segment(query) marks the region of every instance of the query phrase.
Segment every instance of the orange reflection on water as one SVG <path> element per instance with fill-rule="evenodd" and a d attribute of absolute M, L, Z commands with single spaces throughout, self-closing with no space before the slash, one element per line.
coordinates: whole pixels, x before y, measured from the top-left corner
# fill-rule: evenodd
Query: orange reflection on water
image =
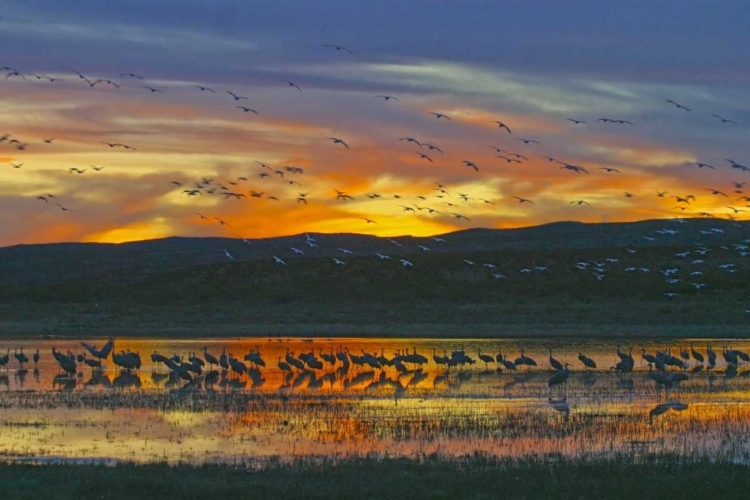
<path fill-rule="evenodd" d="M 434 453 L 454 456 L 475 453 L 515 457 L 553 454 L 573 457 L 622 453 L 671 452 L 688 458 L 715 457 L 746 463 L 750 461 L 750 378 L 744 365 L 732 371 L 721 361 L 711 373 L 685 371 L 689 377 L 667 393 L 651 379 L 647 368 L 638 363 L 633 374 L 617 374 L 607 369 L 617 358 L 612 341 L 484 340 L 345 339 L 308 341 L 286 338 L 270 341 L 225 339 L 216 341 L 133 340 L 116 342 L 115 350 L 140 351 L 144 360 L 140 372 L 128 373 L 109 368 L 101 372 L 81 368 L 77 377 L 60 376 L 48 348 L 81 350 L 76 342 L 40 341 L 42 357 L 37 370 L 17 371 L 13 360 L 9 371 L 0 373 L 0 456 L 12 459 L 55 457 L 147 461 L 228 462 L 263 461 L 273 457 L 376 455 L 411 456 Z M 259 350 L 267 363 L 248 376 L 217 372 L 215 380 L 209 380 L 208 370 L 190 382 L 171 376 L 164 365 L 152 366 L 146 354 L 155 351 L 178 356 L 201 351 L 204 346 L 217 355 L 225 349 L 239 359 L 252 350 Z M 338 365 L 283 374 L 275 363 L 289 352 L 337 353 L 342 347 L 352 353 L 422 352 L 429 361 L 418 368 L 415 363 L 400 370 L 393 366 L 377 369 L 351 364 L 347 370 Z M 514 358 L 521 348 L 538 363 L 530 369 L 497 372 L 494 365 L 480 362 L 450 371 L 431 360 L 433 355 L 459 349 L 478 359 L 479 350 L 493 354 L 500 350 Z M 572 371 L 566 385 L 549 389 L 548 343 L 559 360 L 576 363 L 578 352 L 584 351 L 600 365 L 596 372 Z M 650 351 L 665 348 L 656 341 L 627 341 Z M 705 345 L 705 340 L 671 340 L 670 346 L 691 345 Z M 736 341 L 730 344 L 745 350 L 748 344 Z"/>

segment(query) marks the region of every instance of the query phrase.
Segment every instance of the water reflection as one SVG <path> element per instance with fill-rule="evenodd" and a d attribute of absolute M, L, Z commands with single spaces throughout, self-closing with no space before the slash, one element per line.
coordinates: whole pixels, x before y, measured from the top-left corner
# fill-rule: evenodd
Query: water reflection
<path fill-rule="evenodd" d="M 354 339 L 310 342 L 292 339 L 269 342 L 227 340 L 211 341 L 123 340 L 98 346 L 58 341 L 40 342 L 41 357 L 31 373 L 12 360 L 0 371 L 0 429 L 0 457 L 59 455 L 69 457 L 111 457 L 130 460 L 239 461 L 275 456 L 375 454 L 410 455 L 425 453 L 463 454 L 473 452 L 519 456 L 526 454 L 604 455 L 635 450 L 633 443 L 647 443 L 647 451 L 666 451 L 690 457 L 720 455 L 733 460 L 750 462 L 750 365 L 740 357 L 750 344 L 738 341 L 700 361 L 695 355 L 706 340 L 655 341 L 630 339 L 626 342 L 485 341 Z M 594 370 L 579 360 L 581 352 L 597 366 Z M 74 359 L 74 374 L 60 369 Z M 727 435 L 748 437 L 726 442 Z M 633 359 L 632 352 L 641 352 L 641 361 Z"/>

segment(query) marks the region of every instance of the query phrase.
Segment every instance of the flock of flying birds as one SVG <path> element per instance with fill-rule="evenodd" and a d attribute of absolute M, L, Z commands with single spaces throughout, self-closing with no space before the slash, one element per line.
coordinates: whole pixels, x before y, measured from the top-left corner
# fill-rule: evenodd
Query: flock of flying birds
<path fill-rule="evenodd" d="M 171 181 L 172 186 L 185 196 L 199 198 L 211 196 L 226 199 L 263 199 L 277 203 L 282 195 L 269 193 L 280 185 L 288 186 L 286 193 L 296 188 L 297 194 L 288 201 L 306 205 L 312 199 L 302 180 L 305 168 L 295 165 L 272 165 L 260 160 L 254 160 L 258 170 L 229 179 L 201 178 L 189 183 L 183 179 Z M 474 203 L 494 205 L 495 201 L 453 191 L 451 187 L 436 181 L 434 191 L 409 199 L 398 194 L 383 194 L 376 192 L 354 194 L 338 188 L 330 197 L 344 204 L 358 198 L 399 200 L 398 210 L 406 214 L 450 217 L 453 221 L 471 221 L 463 212 Z M 530 156 L 537 155 L 559 168 L 578 175 L 591 175 L 592 169 L 535 152 L 541 145 L 541 141 L 531 138 L 513 136 L 513 125 L 505 120 L 495 120 L 498 130 L 509 140 L 525 148 L 521 153 L 509 147 L 488 146 L 495 154 L 496 159 L 506 164 L 522 164 L 529 161 Z M 73 80 L 92 89 L 102 87 L 115 91 L 122 90 L 126 85 L 133 90 L 157 96 L 180 91 L 177 87 L 160 87 L 148 83 L 144 76 L 130 72 L 120 74 L 120 82 L 109 78 L 95 77 L 73 70 Z M 742 190 L 747 181 L 734 181 L 728 188 L 705 187 L 709 195 L 724 200 L 721 204 L 731 212 L 730 217 L 750 211 L 750 197 Z M 231 90 L 219 89 L 197 83 L 184 85 L 197 92 L 224 96 L 242 114 L 262 115 L 256 108 L 244 105 L 251 98 Z M 14 147 L 20 160 L 9 164 L 12 168 L 21 169 L 27 165 L 21 158 L 25 150 L 39 146 L 51 147 L 56 138 L 22 139 L 4 133 L 0 138 L 0 143 Z M 433 164 L 446 152 L 436 144 L 410 136 L 402 136 L 397 140 L 416 149 L 413 154 L 424 162 Z M 673 194 L 664 190 L 651 194 L 656 197 L 675 199 L 673 210 L 705 217 L 714 217 L 709 211 L 696 209 L 697 194 L 681 193 Z M 5 66 L 0 71 L 6 71 L 5 80 L 35 81 L 55 84 L 69 78 L 62 75 L 49 76 L 43 73 L 23 72 L 16 68 Z M 600 117 L 589 120 L 566 118 L 572 127 L 601 126 L 637 126 L 632 121 L 614 117 Z M 54 203 L 62 212 L 76 211 L 50 192 L 37 196 L 38 200 L 47 204 Z M 101 141 L 102 147 L 125 152 L 139 151 L 132 145 L 114 140 Z M 89 167 L 70 166 L 67 171 L 73 176 L 100 172 L 106 167 L 93 165 Z M 465 159 L 460 162 L 468 171 L 477 173 L 486 167 L 479 161 Z M 350 151 L 353 147 L 349 141 L 340 137 L 326 137 L 331 145 Z M 681 113 L 693 113 L 692 109 L 672 99 L 666 99 L 664 104 Z M 750 172 L 750 167 L 726 157 L 727 167 L 740 173 Z M 530 196 L 511 195 L 507 197 L 521 205 L 534 206 L 537 202 Z M 339 52 L 346 56 L 355 54 L 349 48 L 335 44 L 323 44 L 323 49 Z M 712 112 L 710 117 L 726 127 L 739 125 L 737 121 Z M 287 86 L 292 91 L 303 93 L 303 87 L 288 79 L 280 79 L 278 84 Z M 452 122 L 451 116 L 445 112 L 432 111 L 427 114 L 439 121 Z M 606 175 L 617 175 L 623 173 L 620 168 L 604 166 L 596 168 Z M 722 167 L 701 162 L 687 164 L 700 169 L 715 170 Z M 372 96 L 385 102 L 399 102 L 400 98 L 387 94 Z M 198 213 L 202 220 L 217 219 L 225 229 L 231 226 L 218 218 Z M 569 201 L 574 206 L 586 206 L 592 204 L 584 198 Z M 368 225 L 378 223 L 373 217 L 359 217 Z M 264 187 L 248 189 L 244 186 L 257 183 Z M 632 198 L 637 197 L 634 193 L 624 192 L 622 196 Z"/>

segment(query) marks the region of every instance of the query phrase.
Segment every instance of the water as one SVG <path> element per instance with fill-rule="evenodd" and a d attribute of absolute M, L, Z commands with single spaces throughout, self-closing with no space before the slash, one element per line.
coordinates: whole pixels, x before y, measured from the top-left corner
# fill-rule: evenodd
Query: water
<path fill-rule="evenodd" d="M 116 339 L 114 351 L 140 352 L 143 367 L 137 373 L 122 373 L 109 361 L 101 373 L 81 364 L 75 377 L 62 376 L 50 350 L 85 352 L 78 341 L 46 340 L 23 346 L 29 359 L 37 348 L 42 356 L 35 370 L 32 361 L 24 374 L 12 354 L 20 343 L 0 343 L 0 354 L 10 349 L 9 370 L 0 369 L 0 458 L 14 460 L 115 460 L 262 464 L 267 461 L 312 456 L 390 455 L 401 456 L 487 454 L 495 456 L 609 456 L 616 454 L 674 453 L 687 458 L 712 457 L 750 464 L 750 366 L 740 362 L 735 372 L 722 358 L 722 346 L 750 352 L 750 342 L 737 340 L 684 339 L 516 340 L 342 339 L 146 339 Z M 251 350 L 259 350 L 266 364 L 249 375 L 218 372 L 215 382 L 209 382 L 208 368 L 191 382 L 172 376 L 163 364 L 153 367 L 149 355 L 155 351 L 167 356 L 197 353 L 202 359 L 204 346 L 218 358 L 224 349 L 240 360 Z M 353 364 L 344 373 L 340 365 L 284 374 L 276 364 L 289 353 L 334 353 L 343 349 L 356 356 L 365 352 L 392 358 L 396 352 L 418 352 L 430 361 L 422 366 L 405 364 L 403 373 L 393 366 L 378 370 Z M 704 355 L 710 343 L 719 356 L 713 370 L 696 371 L 702 365 L 692 358 L 687 362 L 688 379 L 666 392 L 652 380 L 639 352 L 671 349 L 676 356 L 692 347 Z M 497 371 L 498 364 L 481 362 L 478 353 L 518 358 L 522 349 L 538 363 L 536 367 Z M 549 388 L 550 368 L 548 347 L 558 361 L 571 363 L 567 384 Z M 433 352 L 439 356 L 463 349 L 477 363 L 449 369 L 433 362 Z M 618 344 L 636 360 L 634 373 L 619 374 L 610 369 L 620 360 L 615 351 Z M 598 369 L 585 373 L 577 354 L 581 352 L 595 361 Z"/>

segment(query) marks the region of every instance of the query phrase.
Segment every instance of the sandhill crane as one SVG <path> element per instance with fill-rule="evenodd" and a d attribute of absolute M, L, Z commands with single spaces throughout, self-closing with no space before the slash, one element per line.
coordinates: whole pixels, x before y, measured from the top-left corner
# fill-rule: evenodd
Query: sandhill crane
<path fill-rule="evenodd" d="M 486 370 L 488 367 L 488 363 L 494 363 L 495 359 L 491 356 L 490 355 L 482 354 L 481 349 L 478 350 L 478 355 L 479 359 L 485 363 Z"/>
<path fill-rule="evenodd" d="M 596 369 L 598 367 L 597 366 L 594 360 L 586 356 L 581 353 L 579 353 L 578 359 L 583 363 L 586 370 L 592 369 Z"/>
<path fill-rule="evenodd" d="M 515 365 L 517 366 L 522 365 L 533 366 L 537 366 L 537 365 L 536 361 L 529 357 L 525 356 L 525 350 L 521 350 L 521 356 L 514 361 Z"/>
<path fill-rule="evenodd" d="M 656 382 L 656 384 L 665 388 L 665 390 L 671 387 L 672 383 L 672 379 L 668 375 L 658 372 L 649 372 L 649 377 Z"/>
<path fill-rule="evenodd" d="M 686 349 L 682 348 L 680 350 L 680 357 L 686 361 L 689 361 L 690 359 L 690 355 Z"/>
<path fill-rule="evenodd" d="M 551 391 L 553 386 L 565 384 L 570 374 L 570 372 L 568 368 L 569 364 L 565 363 L 564 367 L 556 371 L 556 373 L 551 376 L 548 381 L 548 385 L 550 389 L 550 399 L 551 397 Z"/>
<path fill-rule="evenodd" d="M 549 360 L 550 364 L 553 369 L 558 370 L 563 370 L 563 364 L 552 356 L 552 349 L 548 347 L 549 353 L 550 351 Z"/>
<path fill-rule="evenodd" d="M 14 356 L 17 360 L 18 361 L 20 366 L 20 370 L 23 370 L 23 365 L 29 361 L 27 356 L 23 353 L 23 348 L 21 348 L 19 353 L 19 351 L 18 350 L 14 350 Z"/>
<path fill-rule="evenodd" d="M 737 365 L 738 363 L 738 358 L 737 354 L 733 351 L 732 350 L 728 350 L 726 346 L 722 349 L 722 354 L 725 361 L 728 365 Z"/>
<path fill-rule="evenodd" d="M 291 372 L 292 368 L 289 364 L 281 360 L 281 356 L 279 356 L 277 365 L 279 369 L 283 372 Z"/>
<path fill-rule="evenodd" d="M 96 346 L 92 346 L 84 342 L 81 342 L 81 345 L 93 356 L 100 359 L 105 360 L 109 355 L 112 351 L 114 347 L 114 340 L 110 339 L 103 347 L 101 350 L 97 350 Z"/>
<path fill-rule="evenodd" d="M 330 354 L 326 353 L 324 353 L 321 348 L 320 351 L 320 357 L 330 365 L 332 366 L 332 367 L 336 365 L 337 360 L 332 351 L 332 349 Z"/>
<path fill-rule="evenodd" d="M 160 354 L 155 350 L 154 350 L 150 357 L 152 362 L 152 366 L 156 365 L 158 363 L 165 363 L 167 359 L 166 357 Z"/>
<path fill-rule="evenodd" d="M 627 362 L 633 363 L 633 361 L 632 354 L 627 353 L 624 353 L 624 352 L 620 350 L 620 346 L 618 344 L 616 353 L 621 360 Z M 632 353 L 632 347 L 631 349 L 631 353 Z"/>
<path fill-rule="evenodd" d="M 218 359 L 210 353 L 208 351 L 207 346 L 203 346 L 204 357 L 205 361 L 209 363 L 209 365 L 211 368 L 214 366 L 218 365 L 219 363 Z"/>
<path fill-rule="evenodd" d="M 711 368 L 715 367 L 716 363 L 716 355 L 711 346 L 709 344 L 707 347 L 707 356 L 710 369 Z"/>
<path fill-rule="evenodd" d="M 228 357 L 228 362 L 230 366 L 232 371 L 240 377 L 248 371 L 246 365 L 235 358 L 230 354 Z"/>
<path fill-rule="evenodd" d="M 691 353 L 694 359 L 699 362 L 702 363 L 704 362 L 704 358 L 703 355 L 695 350 L 691 344 Z"/>
<path fill-rule="evenodd" d="M 304 370 L 304 363 L 298 359 L 293 356 L 293 353 L 290 352 L 288 348 L 287 347 L 287 352 L 285 358 L 286 361 L 289 365 L 294 367 L 301 371 Z"/>
<path fill-rule="evenodd" d="M 436 365 L 440 366 L 441 365 L 446 365 L 448 364 L 448 360 L 447 356 L 440 356 L 436 354 L 436 348 L 433 348 L 433 361 L 434 361 Z"/>
<path fill-rule="evenodd" d="M 228 371 L 229 367 L 228 359 L 226 351 L 226 347 L 223 347 L 223 349 L 222 353 L 219 358 L 219 364 L 224 371 Z"/>
<path fill-rule="evenodd" d="M 36 367 L 40 359 L 40 352 L 38 348 L 33 355 L 33 361 L 36 369 Z"/>
<path fill-rule="evenodd" d="M 644 361 L 646 361 L 650 368 L 657 361 L 655 356 L 651 354 L 645 352 L 645 348 L 642 348 L 642 356 L 641 356 Z"/>

